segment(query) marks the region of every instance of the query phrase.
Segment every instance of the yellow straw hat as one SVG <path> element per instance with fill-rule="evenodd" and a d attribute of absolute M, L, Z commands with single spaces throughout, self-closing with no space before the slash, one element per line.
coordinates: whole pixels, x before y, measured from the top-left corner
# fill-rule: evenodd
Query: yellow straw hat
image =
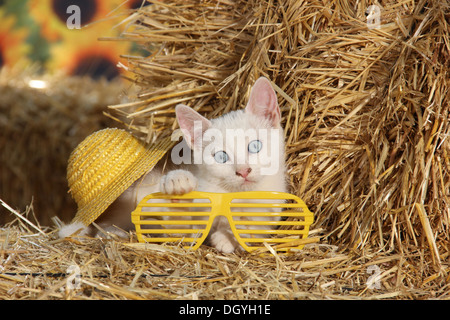
<path fill-rule="evenodd" d="M 148 145 L 122 129 L 109 128 L 95 132 L 80 143 L 70 156 L 68 164 L 67 177 L 70 191 L 78 206 L 78 210 L 72 222 L 81 222 L 87 226 L 97 219 L 121 194 L 143 175 L 151 170 L 173 144 L 170 138 L 162 139 L 158 144 Z"/>

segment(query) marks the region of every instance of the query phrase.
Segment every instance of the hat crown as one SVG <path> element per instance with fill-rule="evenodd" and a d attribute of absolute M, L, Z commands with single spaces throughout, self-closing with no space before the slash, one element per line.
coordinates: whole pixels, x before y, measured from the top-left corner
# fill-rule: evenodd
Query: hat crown
<path fill-rule="evenodd" d="M 115 181 L 122 175 L 127 173 L 127 169 L 130 168 L 135 161 L 147 151 L 143 143 L 126 131 L 119 129 L 105 129 L 96 132 L 89 136 L 77 146 L 70 156 L 67 171 L 67 178 L 70 190 L 74 199 L 79 206 L 84 206 L 103 193 L 105 189 Z"/>

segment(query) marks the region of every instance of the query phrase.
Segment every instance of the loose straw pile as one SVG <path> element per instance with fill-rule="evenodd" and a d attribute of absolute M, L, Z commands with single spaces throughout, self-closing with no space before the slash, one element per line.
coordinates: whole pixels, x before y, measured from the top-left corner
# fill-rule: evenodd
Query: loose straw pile
<path fill-rule="evenodd" d="M 450 295 L 449 287 L 442 284 L 441 274 L 436 271 L 425 277 L 424 272 L 430 272 L 430 265 L 423 261 L 419 252 L 406 258 L 399 254 L 388 255 L 366 251 L 362 254 L 340 251 L 337 246 L 317 243 L 306 245 L 304 249 L 290 256 L 274 255 L 263 256 L 244 253 L 221 255 L 211 248 L 202 247 L 195 251 L 187 251 L 178 247 L 138 243 L 116 239 L 71 238 L 64 240 L 54 240 L 54 234 L 44 229 L 46 234 L 31 232 L 32 228 L 20 219 L 18 224 L 0 229 L 0 300 L 14 300 L 71 299 L 75 300 L 166 299 L 200 300 L 205 299 L 247 300 L 314 299 L 345 299 L 350 300 L 373 299 L 425 299 L 429 298 L 448 299 Z M 420 262 L 416 264 L 411 264 L 412 259 Z"/>

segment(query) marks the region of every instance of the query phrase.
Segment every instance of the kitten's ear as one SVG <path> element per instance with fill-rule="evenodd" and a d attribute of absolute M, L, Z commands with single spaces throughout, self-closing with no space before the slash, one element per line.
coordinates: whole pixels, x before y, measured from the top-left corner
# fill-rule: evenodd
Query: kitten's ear
<path fill-rule="evenodd" d="M 182 104 L 176 106 L 175 110 L 178 123 L 182 131 L 184 137 L 189 147 L 192 149 L 197 146 L 201 147 L 202 140 L 204 132 L 211 127 L 211 122 L 191 108 Z"/>
<path fill-rule="evenodd" d="M 280 125 L 281 117 L 276 94 L 269 80 L 264 77 L 260 77 L 255 83 L 251 90 L 250 97 L 247 105 L 245 110 L 246 112 L 254 115 L 261 116 L 269 120 L 273 127 L 279 127 Z"/>

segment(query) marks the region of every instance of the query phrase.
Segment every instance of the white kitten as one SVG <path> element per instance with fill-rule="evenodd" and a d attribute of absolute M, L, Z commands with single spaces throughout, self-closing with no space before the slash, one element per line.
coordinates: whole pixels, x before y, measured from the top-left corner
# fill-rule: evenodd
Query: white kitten
<path fill-rule="evenodd" d="M 193 190 L 215 192 L 264 191 L 275 191 L 286 192 L 284 153 L 284 137 L 280 122 L 280 113 L 275 92 L 267 79 L 261 78 L 256 81 L 251 93 L 250 98 L 245 110 L 234 111 L 212 120 L 208 120 L 190 108 L 182 105 L 177 106 L 176 111 L 177 119 L 187 144 L 193 151 L 195 159 L 200 159 L 201 163 L 194 164 L 190 171 L 178 170 L 170 172 L 161 180 L 161 191 L 171 194 L 182 194 Z M 237 248 L 238 244 L 231 231 L 226 218 L 218 217 L 214 223 L 209 236 L 210 244 L 222 252 L 232 252 Z M 195 154 L 202 155 L 195 158 Z"/>
<path fill-rule="evenodd" d="M 284 151 L 284 134 L 280 123 L 281 119 L 276 95 L 269 81 L 265 78 L 259 78 L 252 88 L 247 106 L 244 110 L 233 111 L 215 119 L 208 120 L 187 106 L 181 105 L 176 106 L 176 116 L 184 137 L 183 143 L 174 148 L 170 158 L 174 162 L 179 164 L 181 157 L 177 157 L 179 151 L 184 148 L 183 160 L 187 153 L 192 156 L 189 160 L 194 163 L 186 166 L 186 168 L 173 170 L 162 176 L 161 166 L 156 167 L 141 180 L 137 182 L 119 197 L 98 220 L 98 225 L 111 232 L 113 224 L 125 230 L 131 230 L 135 227 L 130 222 L 130 213 L 145 195 L 158 191 L 173 195 L 183 194 L 194 190 L 220 193 L 246 191 L 287 191 Z M 222 252 L 233 252 L 239 245 L 232 233 L 226 218 L 217 217 L 209 234 L 209 243 Z M 69 231 L 73 232 L 73 227 L 68 226 L 65 233 L 63 228 L 59 234 L 66 237 Z M 82 232 L 87 233 L 92 232 L 92 228 Z M 159 186 L 153 182 L 160 179 Z M 187 146 L 192 152 L 186 152 Z"/>

